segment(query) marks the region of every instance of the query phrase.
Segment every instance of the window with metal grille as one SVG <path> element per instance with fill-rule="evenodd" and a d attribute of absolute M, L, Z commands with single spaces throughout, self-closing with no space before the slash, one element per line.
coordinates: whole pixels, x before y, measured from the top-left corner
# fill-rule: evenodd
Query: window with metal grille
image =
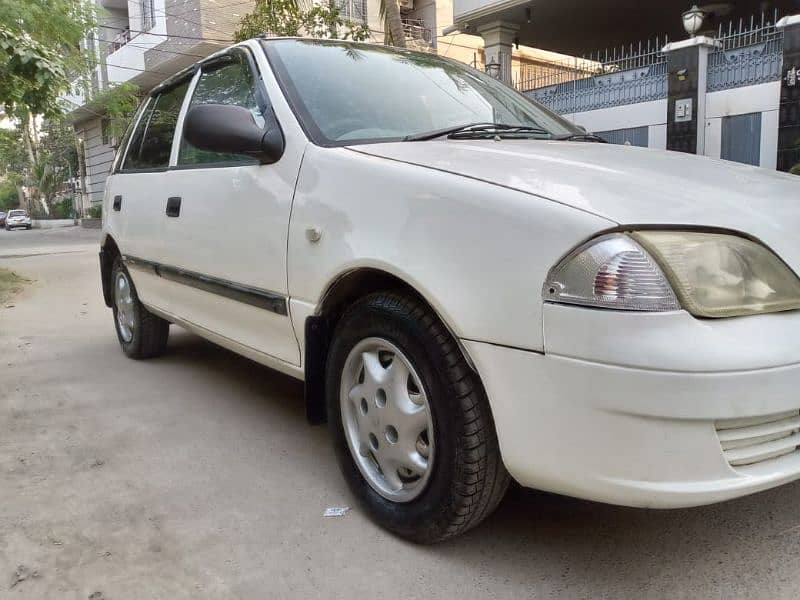
<path fill-rule="evenodd" d="M 760 112 L 747 114 L 724 117 L 722 123 L 721 158 L 723 159 L 756 166 L 760 166 L 761 134 L 762 116 Z"/>
<path fill-rule="evenodd" d="M 140 0 L 140 6 L 141 28 L 142 31 L 148 31 L 154 27 L 155 23 L 155 15 L 154 0 Z"/>
<path fill-rule="evenodd" d="M 643 147 L 649 147 L 649 128 L 646 126 L 640 127 L 623 129 L 600 132 L 596 132 L 596 135 L 600 136 L 610 143 L 621 145 L 629 145 Z"/>
<path fill-rule="evenodd" d="M 367 22 L 367 0 L 337 0 L 337 6 L 339 9 L 342 17 L 349 20 L 365 23 Z"/>

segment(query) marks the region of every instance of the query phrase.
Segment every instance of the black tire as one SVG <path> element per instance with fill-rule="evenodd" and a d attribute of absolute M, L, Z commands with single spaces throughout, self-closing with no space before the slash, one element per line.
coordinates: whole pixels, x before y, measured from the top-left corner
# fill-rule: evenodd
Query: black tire
<path fill-rule="evenodd" d="M 417 543 L 436 543 L 463 533 L 479 524 L 494 511 L 507 489 L 510 478 L 502 462 L 493 419 L 483 386 L 464 358 L 458 345 L 436 316 L 421 301 L 393 292 L 381 292 L 364 297 L 349 308 L 337 324 L 329 352 L 326 373 L 326 395 L 328 420 L 339 465 L 350 488 L 365 511 L 379 525 L 401 537 Z M 436 453 L 426 486 L 419 496 L 408 502 L 392 502 L 376 491 L 363 476 L 352 456 L 345 435 L 339 398 L 342 374 L 349 353 L 362 339 L 381 337 L 401 350 L 411 362 L 428 394 L 433 424 Z"/>
<path fill-rule="evenodd" d="M 148 311 L 139 301 L 134 284 L 125 266 L 117 256 L 112 269 L 111 278 L 111 286 L 114 301 L 112 305 L 116 333 L 123 352 L 129 357 L 135 359 L 144 359 L 153 358 L 163 354 L 167 344 L 170 323 Z M 119 324 L 115 285 L 121 272 L 129 283 L 132 300 L 133 316 L 134 325 L 131 339 L 126 341 Z"/>

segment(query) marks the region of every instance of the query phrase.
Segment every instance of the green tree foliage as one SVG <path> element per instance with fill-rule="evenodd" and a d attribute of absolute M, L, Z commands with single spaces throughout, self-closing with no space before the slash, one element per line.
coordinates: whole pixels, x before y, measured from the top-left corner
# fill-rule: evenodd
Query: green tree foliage
<path fill-rule="evenodd" d="M 56 99 L 61 92 L 68 88 L 69 84 L 64 66 L 50 49 L 25 35 L 0 27 L 0 100 L 10 114 L 21 110 L 53 116 L 60 112 Z"/>
<path fill-rule="evenodd" d="M 26 167 L 27 161 L 20 130 L 16 129 L 0 129 L 0 210 L 4 210 L 18 206 L 19 201 L 18 186 L 22 185 L 24 172 Z"/>
<path fill-rule="evenodd" d="M 18 195 L 17 186 L 7 180 L 0 181 L 0 211 L 7 211 L 7 210 L 18 206 Z"/>
<path fill-rule="evenodd" d="M 52 117 L 60 113 L 56 98 L 69 87 L 71 77 L 85 74 L 92 65 L 92 57 L 80 50 L 80 43 L 95 24 L 95 4 L 86 0 L 0 0 L 0 103 L 4 104 L 9 113 L 20 115 L 24 113 L 39 114 Z"/>
<path fill-rule="evenodd" d="M 24 139 L 25 132 L 23 128 L 5 129 L 0 130 L 0 181 L 4 182 L 15 189 L 13 200 L 9 192 L 7 202 L 17 204 L 17 186 L 25 186 L 32 204 L 31 209 L 36 212 L 50 212 L 58 192 L 63 182 L 77 172 L 77 153 L 75 135 L 71 127 L 62 120 L 45 121 L 38 133 L 38 142 L 32 160 L 26 151 Z"/>
<path fill-rule="evenodd" d="M 135 113 L 140 101 L 140 90 L 138 86 L 129 82 L 124 82 L 107 88 L 94 97 L 89 104 L 91 110 L 105 115 L 109 121 L 109 135 L 117 140 L 121 139 Z"/>
<path fill-rule="evenodd" d="M 340 10 L 332 0 L 319 4 L 314 4 L 307 8 L 300 6 L 296 0 L 256 0 L 255 9 L 240 20 L 238 29 L 234 35 L 236 42 L 267 34 L 277 36 L 296 36 L 303 35 L 314 37 L 332 39 L 348 39 L 356 41 L 363 41 L 369 38 L 369 29 L 367 25 L 343 18 Z"/>
<path fill-rule="evenodd" d="M 97 6 L 95 0 L 0 0 L 0 104 L 16 124 L 16 129 L 4 131 L 0 136 L 0 177 L 12 185 L 25 187 L 31 208 L 41 207 L 47 213 L 56 193 L 69 172 L 74 171 L 76 159 L 74 137 L 71 128 L 61 121 L 63 111 L 57 99 L 77 81 L 85 81 L 91 68 L 95 66 L 93 54 L 80 49 L 82 41 L 89 36 L 95 24 Z M 40 132 L 41 116 L 45 117 L 45 124 Z"/>
<path fill-rule="evenodd" d="M 26 167 L 27 161 L 20 129 L 0 129 L 0 179 L 16 184 L 22 181 L 22 177 Z"/>
<path fill-rule="evenodd" d="M 41 137 L 36 159 L 30 170 L 30 185 L 37 191 L 41 201 L 45 203 L 48 211 L 53 208 L 56 194 L 64 181 L 77 172 L 78 162 L 76 143 L 76 137 L 73 129 L 62 120 L 45 121 L 42 128 Z"/>
<path fill-rule="evenodd" d="M 62 168 L 66 171 L 76 172 L 78 167 L 78 160 L 76 142 L 76 136 L 72 127 L 65 120 L 55 120 L 45 121 L 41 129 L 41 137 L 39 147 L 39 154 L 53 157 L 63 164 Z"/>

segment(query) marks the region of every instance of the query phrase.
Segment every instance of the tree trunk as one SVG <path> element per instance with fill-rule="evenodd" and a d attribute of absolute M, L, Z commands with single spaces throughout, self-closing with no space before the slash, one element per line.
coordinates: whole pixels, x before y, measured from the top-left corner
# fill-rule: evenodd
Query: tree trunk
<path fill-rule="evenodd" d="M 39 153 L 39 137 L 36 131 L 36 119 L 31 113 L 27 112 L 22 116 L 22 138 L 25 143 L 25 151 L 28 155 L 28 159 L 30 162 L 30 167 L 33 168 Z"/>
<path fill-rule="evenodd" d="M 31 169 L 35 165 L 37 157 L 37 149 L 34 140 L 34 133 L 31 126 L 31 122 L 33 118 L 30 113 L 26 113 L 22 119 L 23 133 L 23 139 L 25 148 L 29 162 L 29 166 Z"/>
<path fill-rule="evenodd" d="M 405 48 L 406 44 L 405 35 L 403 29 L 403 25 L 401 17 L 400 8 L 397 0 L 384 0 L 385 16 L 385 43 L 396 47 Z"/>

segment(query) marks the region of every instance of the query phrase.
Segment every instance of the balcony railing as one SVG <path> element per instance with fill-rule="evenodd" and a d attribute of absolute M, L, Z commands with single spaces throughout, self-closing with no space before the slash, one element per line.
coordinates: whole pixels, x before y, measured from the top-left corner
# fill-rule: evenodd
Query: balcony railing
<path fill-rule="evenodd" d="M 432 44 L 432 32 L 430 28 L 425 26 L 425 21 L 418 19 L 403 19 L 403 28 L 406 40 L 418 42 L 423 42 L 426 44 Z"/>
<path fill-rule="evenodd" d="M 131 41 L 131 34 L 130 30 L 126 28 L 118 34 L 107 43 L 106 55 L 109 55 L 115 52 Z"/>

